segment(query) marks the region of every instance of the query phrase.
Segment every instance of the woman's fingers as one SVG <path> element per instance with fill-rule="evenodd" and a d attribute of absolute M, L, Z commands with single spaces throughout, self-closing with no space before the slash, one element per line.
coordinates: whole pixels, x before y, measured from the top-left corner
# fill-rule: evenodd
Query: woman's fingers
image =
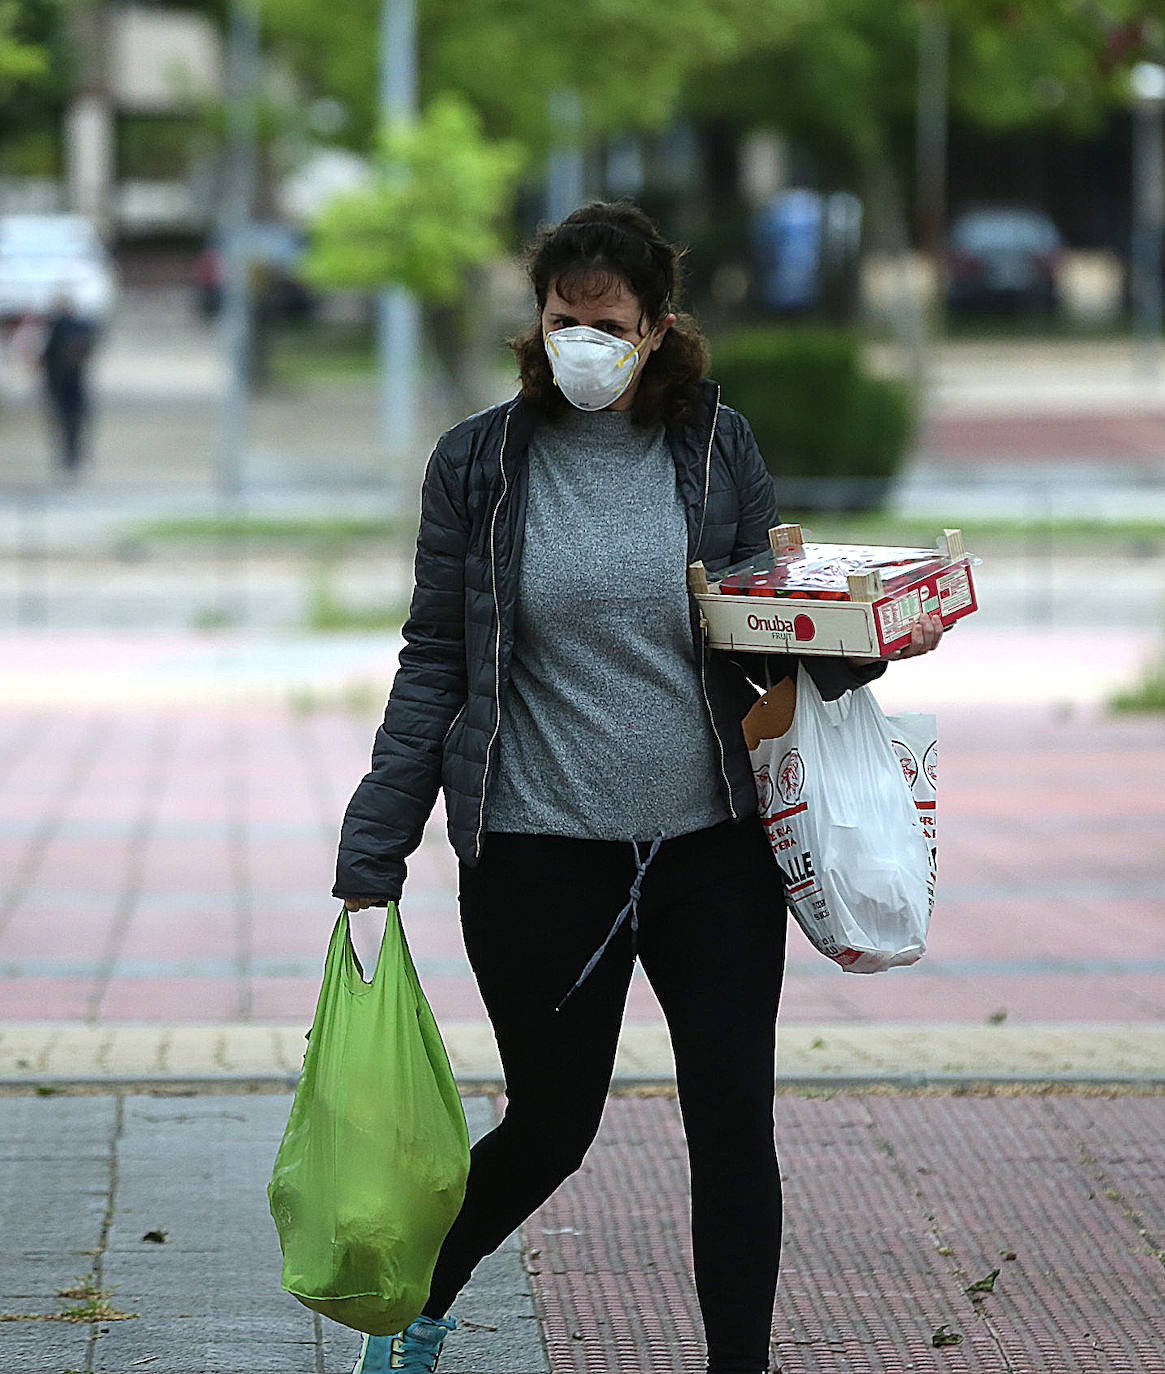
<path fill-rule="evenodd" d="M 933 650 L 941 640 L 944 630 L 941 618 L 937 613 L 922 617 L 912 626 L 910 644 L 888 655 L 892 661 L 921 655 Z"/>

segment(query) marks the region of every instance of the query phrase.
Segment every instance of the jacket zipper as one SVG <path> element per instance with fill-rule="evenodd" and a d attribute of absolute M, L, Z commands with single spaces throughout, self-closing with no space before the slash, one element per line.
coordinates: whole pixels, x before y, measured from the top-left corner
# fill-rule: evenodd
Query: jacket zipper
<path fill-rule="evenodd" d="M 732 791 L 726 770 L 726 757 L 723 741 L 715 721 L 706 684 L 706 639 L 702 616 L 701 615 L 699 648 L 701 685 L 709 720 L 719 750 L 720 768 L 731 816 L 734 821 L 738 819 L 732 798 Z M 711 455 L 720 405 L 718 390 L 705 461 L 705 480 L 700 522 L 695 552 L 699 550 L 705 521 L 710 478 Z"/>
<path fill-rule="evenodd" d="M 447 730 L 443 740 L 443 744 L 447 742 L 454 728 L 466 711 L 468 704 L 468 699 L 456 714 Z"/>
<path fill-rule="evenodd" d="M 502 490 L 491 519 L 490 542 L 491 579 L 495 610 L 495 699 L 496 713 L 495 726 L 487 746 L 482 781 L 482 792 L 479 815 L 479 825 L 475 841 L 475 858 L 480 858 L 490 757 L 493 745 L 500 730 L 501 711 L 500 704 L 500 606 L 497 589 L 496 560 L 496 525 L 499 512 L 507 493 L 508 481 L 504 464 L 504 457 L 511 415 L 507 413 L 504 425 L 499 456 L 499 466 L 502 478 Z"/>
<path fill-rule="evenodd" d="M 710 464 L 715 432 L 716 424 L 720 407 L 720 388 L 717 386 L 713 417 L 706 454 L 704 491 L 699 530 L 697 536 L 695 553 L 697 552 L 701 541 L 706 517 L 707 500 L 710 483 Z"/>

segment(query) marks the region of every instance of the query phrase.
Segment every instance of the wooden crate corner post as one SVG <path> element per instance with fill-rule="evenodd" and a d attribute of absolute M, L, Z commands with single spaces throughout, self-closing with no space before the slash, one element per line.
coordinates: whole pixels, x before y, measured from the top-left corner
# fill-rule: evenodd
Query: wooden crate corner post
<path fill-rule="evenodd" d="M 705 566 L 702 561 L 697 561 L 688 566 L 688 582 L 691 592 L 696 596 L 709 594 L 710 588 Z"/>
<path fill-rule="evenodd" d="M 791 550 L 803 547 L 803 535 L 802 528 L 799 524 L 789 523 L 779 525 L 770 529 L 768 533 L 771 550 L 776 557 Z"/>
<path fill-rule="evenodd" d="M 848 574 L 847 583 L 851 601 L 856 602 L 871 603 L 881 598 L 885 590 L 881 571 L 875 568 L 862 572 L 856 572 Z"/>
<path fill-rule="evenodd" d="M 964 538 L 961 529 L 944 529 L 938 541 L 938 547 L 949 559 L 954 560 L 964 557 L 966 553 Z"/>

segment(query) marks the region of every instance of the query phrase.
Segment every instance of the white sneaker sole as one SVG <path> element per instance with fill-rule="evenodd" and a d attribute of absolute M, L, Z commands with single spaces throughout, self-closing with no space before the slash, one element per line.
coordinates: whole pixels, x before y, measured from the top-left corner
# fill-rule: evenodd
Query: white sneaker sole
<path fill-rule="evenodd" d="M 357 1360 L 352 1370 L 352 1374 L 362 1374 L 362 1368 L 369 1338 L 366 1334 L 363 1338 L 361 1349 Z"/>

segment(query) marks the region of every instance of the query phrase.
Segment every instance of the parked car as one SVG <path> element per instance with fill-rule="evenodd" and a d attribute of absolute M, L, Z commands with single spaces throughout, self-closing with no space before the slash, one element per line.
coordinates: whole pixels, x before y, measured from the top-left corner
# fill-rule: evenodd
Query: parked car
<path fill-rule="evenodd" d="M 1058 278 L 1062 266 L 1063 240 L 1051 218 L 1039 211 L 1014 206 L 984 206 L 970 209 L 955 218 L 949 230 L 946 263 L 946 302 L 951 311 L 994 309 L 1033 310 L 1050 315 L 1058 309 L 1060 296 Z"/>
<path fill-rule="evenodd" d="M 242 250 L 249 265 L 254 289 L 260 293 L 260 305 L 272 315 L 292 319 L 305 319 L 313 314 L 318 303 L 316 295 L 302 279 L 298 270 L 308 243 L 306 235 L 294 227 L 278 222 L 255 222 L 244 231 Z M 194 277 L 197 309 L 207 318 L 216 315 L 221 307 L 225 272 L 225 244 L 221 232 L 215 231 L 194 262 Z"/>
<path fill-rule="evenodd" d="M 108 255 L 93 224 L 81 214 L 10 214 L 0 216 L 0 320 L 8 323 L 31 316 L 46 316 L 61 295 L 67 295 L 80 315 L 99 321 L 111 311 L 116 292 L 115 274 Z"/>

